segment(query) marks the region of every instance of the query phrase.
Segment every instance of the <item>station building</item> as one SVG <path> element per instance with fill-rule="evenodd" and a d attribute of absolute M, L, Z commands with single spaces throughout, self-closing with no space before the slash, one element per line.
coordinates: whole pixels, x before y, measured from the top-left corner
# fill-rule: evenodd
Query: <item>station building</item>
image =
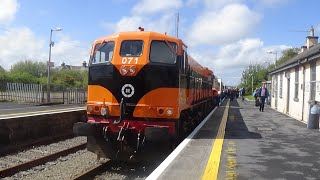
<path fill-rule="evenodd" d="M 271 77 L 271 108 L 288 115 L 294 118 L 302 121 L 307 122 L 309 116 L 310 108 L 316 100 L 320 105 L 320 45 L 318 42 L 318 37 L 314 35 L 314 29 L 312 26 L 310 30 L 310 35 L 306 37 L 306 44 L 301 47 L 301 52 L 296 56 L 276 68 L 269 73 Z"/>

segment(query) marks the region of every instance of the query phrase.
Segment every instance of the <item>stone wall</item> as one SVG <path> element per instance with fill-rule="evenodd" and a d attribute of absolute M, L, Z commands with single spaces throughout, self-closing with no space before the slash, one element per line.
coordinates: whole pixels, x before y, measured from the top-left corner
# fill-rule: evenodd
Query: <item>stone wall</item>
<path fill-rule="evenodd" d="M 0 120 L 0 145 L 6 144 L 10 144 L 19 143 L 26 141 L 35 140 L 45 137 L 58 136 L 63 134 L 72 133 L 73 123 L 81 121 L 86 121 L 86 113 L 85 109 L 80 111 L 75 111 L 59 113 L 51 114 L 40 115 L 25 117 L 20 117 L 8 119 L 4 119 Z"/>

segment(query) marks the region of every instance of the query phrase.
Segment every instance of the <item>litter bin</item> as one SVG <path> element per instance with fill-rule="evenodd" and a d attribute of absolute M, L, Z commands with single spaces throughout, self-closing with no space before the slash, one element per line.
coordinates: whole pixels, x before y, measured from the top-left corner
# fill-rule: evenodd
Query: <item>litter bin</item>
<path fill-rule="evenodd" d="M 317 102 L 314 102 L 314 104 L 310 110 L 309 118 L 307 124 L 307 128 L 310 129 L 319 129 L 319 119 L 320 109 L 320 105 L 317 104 Z"/>

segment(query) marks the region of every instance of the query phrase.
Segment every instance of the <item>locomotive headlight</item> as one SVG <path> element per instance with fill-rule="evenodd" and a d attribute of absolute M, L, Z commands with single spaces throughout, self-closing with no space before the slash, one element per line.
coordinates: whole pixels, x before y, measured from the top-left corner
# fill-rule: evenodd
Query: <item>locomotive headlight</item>
<path fill-rule="evenodd" d="M 126 70 L 128 69 L 122 68 L 121 70 L 123 75 L 127 74 L 128 71 Z"/>
<path fill-rule="evenodd" d="M 173 114 L 173 109 L 167 109 L 166 113 L 169 117 L 170 116 Z"/>
<path fill-rule="evenodd" d="M 102 108 L 101 109 L 101 115 L 108 115 L 108 108 L 104 107 Z"/>
<path fill-rule="evenodd" d="M 132 74 L 136 73 L 135 72 L 135 68 L 134 67 L 130 67 L 129 72 Z"/>
<path fill-rule="evenodd" d="M 93 109 L 93 107 L 89 105 L 88 107 L 87 105 L 87 111 L 91 112 Z"/>

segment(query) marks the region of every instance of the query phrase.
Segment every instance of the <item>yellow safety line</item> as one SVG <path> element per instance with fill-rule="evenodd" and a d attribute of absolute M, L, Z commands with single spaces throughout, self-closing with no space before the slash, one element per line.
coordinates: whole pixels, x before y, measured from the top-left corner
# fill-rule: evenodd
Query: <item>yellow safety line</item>
<path fill-rule="evenodd" d="M 26 112 L 20 113 L 4 114 L 0 115 L 0 117 L 16 116 L 19 115 L 28 115 L 42 113 L 57 112 L 61 111 L 61 110 L 65 111 L 72 110 L 79 110 L 77 109 L 81 110 L 81 107 L 73 107 L 75 108 L 59 109 L 48 110 L 40 111 Z M 82 109 L 85 110 L 85 108 Z"/>
<path fill-rule="evenodd" d="M 215 180 L 217 179 L 220 161 L 221 153 L 224 139 L 226 122 L 227 122 L 229 107 L 229 101 L 228 101 L 223 115 L 222 120 L 219 127 L 218 133 L 215 140 L 206 168 L 202 178 L 204 180 Z"/>

